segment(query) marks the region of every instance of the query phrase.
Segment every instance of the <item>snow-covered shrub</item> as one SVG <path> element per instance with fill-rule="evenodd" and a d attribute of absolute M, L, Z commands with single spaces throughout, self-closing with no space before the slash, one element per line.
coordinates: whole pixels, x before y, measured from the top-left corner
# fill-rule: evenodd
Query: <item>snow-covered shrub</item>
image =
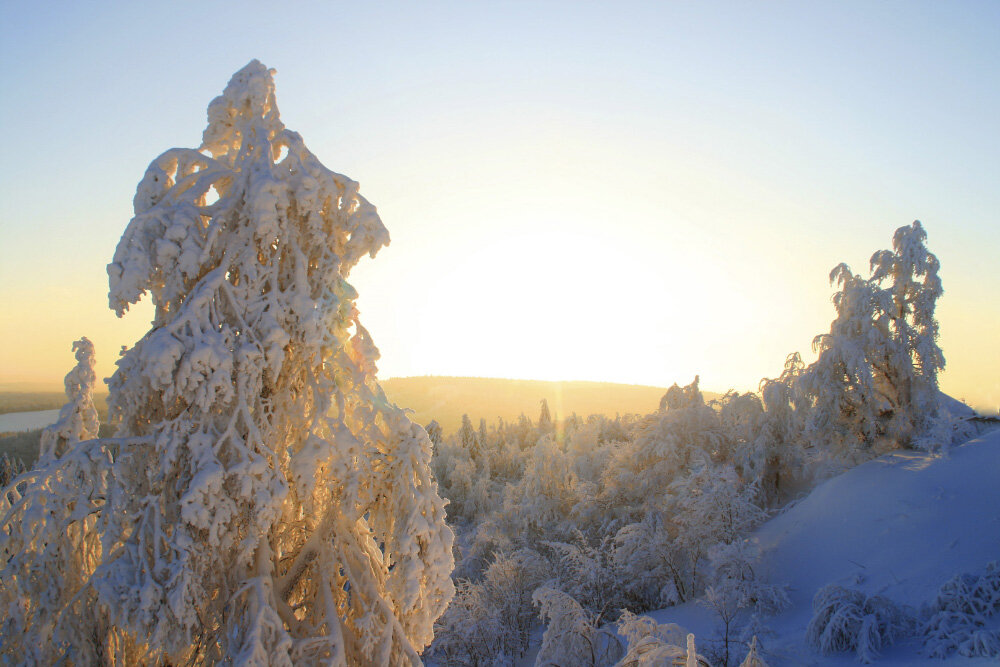
<path fill-rule="evenodd" d="M 111 307 L 120 316 L 148 293 L 156 309 L 152 329 L 122 356 L 110 384 L 110 416 L 119 425 L 115 439 L 82 442 L 32 475 L 22 495 L 5 491 L 0 537 L 2 594 L 20 606 L 0 640 L 16 663 L 31 652 L 40 664 L 103 662 L 78 653 L 82 644 L 98 656 L 130 642 L 137 652 L 127 663 L 412 664 L 433 636 L 433 623 L 452 598 L 453 539 L 430 467 L 431 443 L 425 431 L 387 400 L 376 379 L 378 351 L 359 319 L 349 273 L 359 261 L 388 243 L 388 232 L 354 181 L 328 170 L 279 119 L 271 70 L 252 60 L 210 105 L 201 149 L 170 149 L 151 163 L 133 198 L 135 212 L 108 267 Z"/>
<path fill-rule="evenodd" d="M 658 667 L 683 664 L 687 667 L 711 667 L 710 660 L 697 652 L 694 635 L 689 633 L 685 635 L 682 629 L 673 624 L 660 625 L 647 617 L 637 617 L 626 612 L 622 615 L 619 625 L 619 632 L 627 638 L 627 653 L 614 667 Z"/>
<path fill-rule="evenodd" d="M 690 556 L 680 548 L 671 532 L 669 521 L 663 512 L 650 512 L 641 520 L 622 527 L 615 535 L 614 555 L 616 567 L 621 574 L 621 588 L 638 602 L 632 607 L 646 610 L 670 606 L 689 599 L 693 585 L 690 573 L 694 571 L 690 564 Z"/>
<path fill-rule="evenodd" d="M 560 588 L 587 609 L 595 614 L 597 622 L 604 622 L 606 614 L 622 607 L 627 602 L 620 585 L 620 579 L 614 558 L 614 553 L 611 536 L 606 536 L 596 545 L 588 544 L 582 533 L 577 533 L 573 542 L 542 542 L 555 553 L 556 575 Z"/>
<path fill-rule="evenodd" d="M 765 631 L 764 618 L 784 610 L 790 605 L 786 586 L 771 584 L 758 575 L 755 566 L 759 559 L 759 550 L 755 544 L 745 539 L 719 544 L 710 551 L 711 581 L 700 603 L 712 611 L 717 625 L 718 639 L 709 642 L 715 662 L 724 667 L 729 664 L 733 645 L 742 646 L 753 636 Z"/>
<path fill-rule="evenodd" d="M 824 653 L 833 653 L 854 650 L 862 663 L 870 663 L 877 659 L 881 649 L 912 633 L 915 623 L 912 615 L 889 600 L 880 596 L 866 596 L 861 592 L 844 588 L 834 584 L 828 584 L 817 592 L 813 600 L 813 616 L 807 628 L 806 641 Z"/>
<path fill-rule="evenodd" d="M 754 635 L 748 648 L 748 653 L 742 662 L 741 662 L 739 667 L 769 667 L 759 652 L 757 644 L 757 637 Z"/>
<path fill-rule="evenodd" d="M 509 535 L 495 515 L 479 520 L 478 525 L 464 527 L 465 532 L 460 533 L 464 539 L 460 540 L 461 546 L 455 548 L 460 553 L 453 575 L 454 579 L 469 579 L 478 582 L 487 568 L 494 560 L 499 553 L 511 553 L 518 550 L 519 541 L 516 536 Z"/>
<path fill-rule="evenodd" d="M 664 410 L 649 415 L 636 423 L 634 436 L 620 442 L 613 452 L 601 481 L 603 485 L 602 503 L 625 523 L 637 522 L 649 510 L 661 509 L 664 490 L 695 463 L 717 454 L 725 449 L 726 435 L 715 410 L 704 403 L 697 379 L 685 388 L 673 387 L 666 394 L 662 403 Z"/>
<path fill-rule="evenodd" d="M 917 449 L 934 453 L 947 454 L 951 447 L 967 441 L 978 434 L 978 429 L 975 423 L 966 417 L 954 415 L 946 410 L 942 409 L 934 416 L 927 420 L 925 429 L 916 436 L 912 445 Z"/>
<path fill-rule="evenodd" d="M 931 657 L 944 658 L 956 652 L 964 656 L 1000 657 L 1000 631 L 987 628 L 988 620 L 1000 610 L 1000 561 L 994 561 L 987 565 L 985 572 L 981 575 L 961 574 L 952 578 L 941 587 L 930 610 L 930 616 L 921 628 L 925 654 Z"/>
<path fill-rule="evenodd" d="M 483 586 L 466 580 L 457 580 L 456 593 L 448 608 L 435 624 L 435 639 L 427 654 L 443 667 L 474 667 L 494 665 L 512 664 L 517 653 L 506 653 L 501 639 L 504 627 L 503 620 L 488 603 Z"/>
<path fill-rule="evenodd" d="M 97 437 L 99 426 L 98 414 L 93 401 L 93 393 L 96 382 L 94 346 L 88 338 L 84 337 L 73 343 L 72 347 L 78 364 L 65 376 L 64 383 L 68 401 L 61 409 L 58 418 L 54 423 L 43 430 L 40 442 L 39 465 L 43 465 L 49 461 L 62 455 L 77 442 Z"/>
<path fill-rule="evenodd" d="M 650 637 L 661 642 L 678 646 L 683 645 L 686 640 L 686 634 L 680 626 L 672 623 L 660 624 L 650 617 L 635 614 L 627 610 L 623 610 L 617 622 L 618 631 L 625 639 L 628 646 L 633 646 L 641 640 Z"/>
<path fill-rule="evenodd" d="M 546 563 L 537 553 L 529 550 L 522 550 L 509 554 L 499 553 L 484 573 L 481 581 L 458 580 L 456 598 L 437 623 L 434 642 L 429 653 L 441 666 L 510 665 L 523 654 L 527 647 L 535 616 L 531 593 L 550 575 Z"/>
<path fill-rule="evenodd" d="M 804 410 L 796 410 L 794 384 L 805 366 L 798 352 L 787 355 L 781 375 L 775 379 L 762 379 L 759 386 L 760 397 L 765 410 L 760 435 L 744 455 L 737 462 L 741 464 L 745 473 L 750 472 L 759 485 L 765 505 L 772 506 L 779 504 L 788 497 L 794 484 L 801 481 L 805 473 L 802 469 L 803 457 L 803 444 L 802 439 Z"/>
<path fill-rule="evenodd" d="M 585 609 L 567 593 L 551 587 L 541 587 L 534 592 L 532 599 L 539 608 L 539 613 L 546 626 L 542 641 L 542 645 L 535 662 L 535 667 L 563 667 L 570 665 L 577 667 L 611 667 L 622 655 L 621 645 L 612 631 L 599 626 L 599 617 Z"/>
<path fill-rule="evenodd" d="M 504 491 L 503 512 L 508 523 L 508 530 L 524 536 L 532 543 L 547 539 L 566 539 L 572 536 L 576 527 L 573 511 L 578 499 L 578 478 L 575 473 L 570 459 L 550 434 L 541 437 L 530 453 L 526 462 L 523 477 L 515 483 L 507 485 Z"/>
<path fill-rule="evenodd" d="M 707 562 L 709 550 L 720 544 L 728 544 L 738 539 L 766 517 L 766 512 L 757 505 L 758 492 L 756 486 L 742 484 L 731 464 L 713 464 L 705 452 L 692 452 L 692 465 L 674 472 L 674 481 L 658 494 L 659 509 L 649 509 L 640 521 L 623 526 L 615 535 L 615 559 L 623 575 L 623 586 L 646 600 L 647 608 L 694 599 L 705 587 L 710 569 Z"/>
<path fill-rule="evenodd" d="M 750 392 L 742 393 L 729 391 L 721 398 L 713 402 L 713 406 L 717 409 L 721 426 L 727 437 L 725 450 L 717 453 L 715 458 L 733 462 L 743 478 L 756 479 L 759 472 L 761 455 L 758 451 L 766 446 L 762 439 L 766 415 L 761 398 L 756 394 Z"/>

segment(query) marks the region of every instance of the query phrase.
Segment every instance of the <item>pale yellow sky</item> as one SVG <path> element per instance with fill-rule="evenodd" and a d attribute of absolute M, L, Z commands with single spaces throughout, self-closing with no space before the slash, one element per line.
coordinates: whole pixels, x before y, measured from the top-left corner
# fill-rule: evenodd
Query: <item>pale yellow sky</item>
<path fill-rule="evenodd" d="M 394 240 L 375 260 L 364 260 L 353 275 L 363 319 L 382 351 L 382 377 L 430 374 L 605 381 L 666 385 L 701 375 L 706 390 L 754 389 L 761 377 L 777 375 L 787 353 L 798 350 L 809 360 L 812 336 L 827 331 L 833 316 L 827 274 L 841 260 L 865 275 L 870 254 L 889 245 L 893 231 L 919 217 L 939 258 L 946 293 L 938 309 L 947 369 L 940 379 L 943 390 L 986 410 L 1000 407 L 1000 279 L 996 270 L 1000 83 L 994 7 L 971 4 L 945 12 L 926 4 L 905 14 L 862 3 L 823 7 L 731 7 L 725 12 L 667 3 L 637 3 L 624 11 L 593 5 L 430 8 L 302 5 L 295 39 L 283 38 L 266 25 L 213 7 L 65 10 L 56 17 L 26 3 L 4 9 L 0 47 L 7 74 L 5 102 L 0 109 L 7 158 L 0 167 L 0 388 L 23 381 L 57 386 L 72 363 L 71 342 L 84 334 L 96 343 L 100 375 L 109 375 L 121 344 L 131 345 L 149 325 L 148 306 L 117 320 L 107 308 L 105 267 L 129 218 L 133 191 L 147 164 L 167 147 L 199 145 L 207 104 L 252 56 L 277 69 L 277 96 L 283 119 L 328 166 L 361 182 L 361 192 L 377 206 Z M 185 8 L 206 22 L 226 23 L 206 58 L 202 38 L 188 30 Z M 162 27 L 155 34 L 131 29 L 140 19 Z M 359 25 L 331 40 L 331 25 Z"/>

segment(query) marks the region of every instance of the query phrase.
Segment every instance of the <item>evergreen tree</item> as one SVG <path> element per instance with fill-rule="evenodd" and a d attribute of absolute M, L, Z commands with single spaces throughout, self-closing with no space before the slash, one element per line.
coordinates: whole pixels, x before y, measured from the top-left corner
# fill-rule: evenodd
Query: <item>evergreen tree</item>
<path fill-rule="evenodd" d="M 540 413 L 538 423 L 538 428 L 540 432 L 545 433 L 552 431 L 554 427 L 552 417 L 547 400 L 543 398 L 540 402 Z"/>
<path fill-rule="evenodd" d="M 479 439 L 475 429 L 472 424 L 471 420 L 467 414 L 463 414 L 462 419 L 462 423 L 458 433 L 461 446 L 468 452 L 471 458 L 478 459 L 479 449 Z"/>
<path fill-rule="evenodd" d="M 432 624 L 451 600 L 452 536 L 429 464 L 432 445 L 425 431 L 388 401 L 375 379 L 377 350 L 359 320 L 348 272 L 366 254 L 373 256 L 389 239 L 374 207 L 358 194 L 358 184 L 327 169 L 279 119 L 271 71 L 255 60 L 235 74 L 222 95 L 211 102 L 201 150 L 171 149 L 152 162 L 136 192 L 135 213 L 109 265 L 110 306 L 120 315 L 148 292 L 156 309 L 152 328 L 120 361 L 110 384 L 109 406 L 118 434 L 41 470 L 21 499 L 7 492 L 0 551 L 5 588 L 26 605 L 17 622 L 3 625 L 3 650 L 16 656 L 34 650 L 41 662 L 94 662 L 82 652 L 79 627 L 105 628 L 89 643 L 95 656 L 125 645 L 133 662 L 269 664 L 419 664 L 419 651 L 432 640 Z M 71 536 L 100 537 L 70 581 L 68 554 L 67 527 Z M 69 509 L 50 515 L 38 514 L 44 488 Z M 62 566 L 65 576 L 46 580 L 54 591 L 39 597 L 34 572 L 53 572 Z M 90 479 L 73 481 L 71 465 L 91 473 Z M 85 506 L 95 519 L 82 523 L 78 515 Z"/>
<path fill-rule="evenodd" d="M 479 423 L 478 434 L 478 438 L 480 445 L 485 447 L 487 443 L 487 439 L 488 435 L 487 430 L 487 426 L 485 418 L 481 418 Z"/>
<path fill-rule="evenodd" d="M 99 426 L 98 414 L 93 401 L 93 392 L 96 382 L 94 346 L 88 338 L 84 337 L 74 342 L 72 348 L 78 363 L 65 377 L 64 383 L 68 401 L 60 411 L 57 421 L 43 430 L 40 441 L 39 463 L 42 464 L 63 454 L 77 442 L 97 437 Z"/>

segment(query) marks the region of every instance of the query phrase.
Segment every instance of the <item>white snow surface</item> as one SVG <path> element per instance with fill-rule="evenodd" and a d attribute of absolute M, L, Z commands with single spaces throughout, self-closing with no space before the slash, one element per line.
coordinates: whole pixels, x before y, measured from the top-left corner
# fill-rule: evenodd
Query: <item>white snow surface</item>
<path fill-rule="evenodd" d="M 944 458 L 911 451 L 888 454 L 822 483 L 806 497 L 763 525 L 752 535 L 763 551 L 760 566 L 772 583 L 788 583 L 792 606 L 785 612 L 765 620 L 774 635 L 761 638 L 769 665 L 859 664 L 853 652 L 825 656 L 805 643 L 805 631 L 812 615 L 812 599 L 817 590 L 829 582 L 888 598 L 898 604 L 919 608 L 934 599 L 939 587 L 954 575 L 964 573 L 981 574 L 989 561 L 1000 559 L 1000 430 L 994 430 L 953 449 Z M 927 658 L 920 654 L 920 640 L 908 638 L 884 649 L 876 665 L 996 665 L 996 660 L 955 656 L 945 660 Z M 713 619 L 704 607 L 691 603 L 648 614 L 660 623 L 673 622 L 701 637 L 714 635 Z M 1000 614 L 992 619 L 1000 627 Z"/>

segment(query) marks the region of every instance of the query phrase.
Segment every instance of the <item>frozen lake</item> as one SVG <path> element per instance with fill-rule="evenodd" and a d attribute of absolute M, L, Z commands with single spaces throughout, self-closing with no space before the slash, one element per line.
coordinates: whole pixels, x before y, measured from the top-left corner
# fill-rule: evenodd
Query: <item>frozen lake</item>
<path fill-rule="evenodd" d="M 0 414 L 0 433 L 5 432 L 12 432 L 33 430 L 43 428 L 55 422 L 59 414 L 59 409 L 48 410 Z"/>

